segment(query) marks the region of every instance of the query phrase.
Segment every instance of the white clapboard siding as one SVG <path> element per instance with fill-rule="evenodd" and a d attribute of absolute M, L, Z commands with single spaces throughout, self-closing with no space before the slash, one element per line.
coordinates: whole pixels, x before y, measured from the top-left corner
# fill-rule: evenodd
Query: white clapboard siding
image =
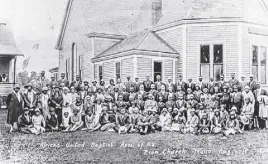
<path fill-rule="evenodd" d="M 96 81 L 98 78 L 98 71 L 99 73 L 98 69 L 98 65 L 96 64 L 94 64 L 94 77 L 93 77 Z"/>
<path fill-rule="evenodd" d="M 175 67 L 176 71 L 175 73 L 175 77 L 176 81 L 178 80 L 178 76 L 183 74 L 182 62 L 182 58 L 183 44 L 182 45 L 183 39 L 182 32 L 182 28 L 176 28 L 176 29 L 160 33 L 158 35 L 165 41 L 173 48 L 179 53 L 179 56 L 176 62 Z"/>
<path fill-rule="evenodd" d="M 153 79 L 153 77 L 151 77 L 152 75 L 152 59 L 149 58 L 139 57 L 137 59 L 137 65 L 138 63 L 137 70 L 137 76 L 139 77 L 139 81 L 144 81 L 146 77 L 146 75 L 150 75 L 150 78 Z"/>
<path fill-rule="evenodd" d="M 126 77 L 129 76 L 131 77 L 134 82 L 134 69 L 133 62 L 133 58 L 125 58 L 127 59 L 122 59 L 121 62 L 121 78 L 124 83 L 126 81 Z"/>
<path fill-rule="evenodd" d="M 250 67 L 251 69 L 250 64 L 250 44 L 249 40 L 248 27 L 244 26 L 242 28 L 242 74 L 246 76 L 246 77 L 250 77 L 249 76 L 251 72 Z"/>
<path fill-rule="evenodd" d="M 173 60 L 164 60 L 164 66 L 163 64 L 164 68 L 163 70 L 164 72 L 164 77 L 163 81 L 166 83 L 167 82 L 169 77 L 171 77 L 173 80 Z"/>
<path fill-rule="evenodd" d="M 238 68 L 239 64 L 238 63 L 238 37 L 238 29 L 236 25 L 225 25 L 211 26 L 207 25 L 209 26 L 187 26 L 187 36 L 186 47 L 187 45 L 186 66 L 187 67 L 186 74 L 187 78 L 192 77 L 194 81 L 196 81 L 198 77 L 200 72 L 198 71 L 199 69 L 198 62 L 199 64 L 199 57 L 196 55 L 200 55 L 200 51 L 199 44 L 206 43 L 211 42 L 209 43 L 213 43 L 215 42 L 217 44 L 222 42 L 225 43 L 225 47 L 223 47 L 223 52 L 226 56 L 223 57 L 226 70 L 224 73 L 226 75 L 226 79 L 230 78 L 230 73 L 234 73 L 238 74 L 239 69 Z"/>
<path fill-rule="evenodd" d="M 106 84 L 109 84 L 109 81 L 110 79 L 114 79 L 115 71 L 114 73 L 115 68 L 115 65 L 113 61 L 108 61 L 110 62 L 104 62 L 103 65 L 103 72 L 104 70 L 103 74 L 103 78 Z"/>

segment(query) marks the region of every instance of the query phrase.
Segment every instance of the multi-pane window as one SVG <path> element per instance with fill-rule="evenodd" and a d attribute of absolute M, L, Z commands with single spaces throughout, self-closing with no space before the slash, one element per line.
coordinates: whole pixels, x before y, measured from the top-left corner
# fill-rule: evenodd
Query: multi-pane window
<path fill-rule="evenodd" d="M 121 73 L 120 62 L 117 62 L 116 65 L 116 83 L 117 83 L 119 78 L 121 78 L 120 74 L 121 76 Z"/>
<path fill-rule="evenodd" d="M 253 45 L 252 48 L 251 58 L 252 62 L 251 69 L 252 73 L 256 79 L 257 80 L 261 82 L 262 84 L 266 84 L 267 78 L 266 66 L 267 62 L 267 47 L 261 46 L 259 46 Z"/>
<path fill-rule="evenodd" d="M 99 83 L 103 78 L 103 66 L 99 66 Z"/>
<path fill-rule="evenodd" d="M 220 80 L 220 75 L 223 74 L 223 45 L 221 44 L 214 44 L 212 45 L 201 45 L 200 48 L 200 75 L 203 76 L 203 79 L 208 82 L 210 77 L 214 77 L 216 81 Z M 211 74 L 212 73 L 214 74 Z"/>
<path fill-rule="evenodd" d="M 159 74 L 162 80 L 162 62 L 159 62 L 155 61 L 154 64 L 154 81 L 156 81 L 157 74 L 158 76 Z"/>

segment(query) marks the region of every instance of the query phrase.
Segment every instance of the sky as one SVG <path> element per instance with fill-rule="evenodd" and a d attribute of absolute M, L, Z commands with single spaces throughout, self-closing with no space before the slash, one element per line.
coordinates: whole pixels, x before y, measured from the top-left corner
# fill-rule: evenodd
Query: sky
<path fill-rule="evenodd" d="M 67 0 L 0 0 L 0 22 L 4 22 L 8 23 L 12 27 L 15 40 L 17 46 L 23 53 L 25 57 L 19 57 L 17 66 L 18 70 L 16 71 L 22 71 L 22 61 L 30 57 L 29 63 L 26 69 L 29 72 L 34 71 L 39 72 L 44 69 L 47 73 L 49 69 L 59 66 L 58 65 L 58 51 L 54 48 L 56 43 L 57 37 L 58 36 L 66 5 Z"/>

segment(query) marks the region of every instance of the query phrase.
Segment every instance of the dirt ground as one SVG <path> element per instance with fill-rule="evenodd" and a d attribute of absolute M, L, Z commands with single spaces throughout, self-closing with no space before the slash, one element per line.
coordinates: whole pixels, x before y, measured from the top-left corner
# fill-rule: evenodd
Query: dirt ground
<path fill-rule="evenodd" d="M 196 164 L 200 163 L 204 164 L 211 163 L 259 163 L 268 164 L 268 131 L 251 131 L 241 135 L 231 136 L 227 138 L 220 135 L 207 135 L 199 136 L 187 134 L 184 135 L 176 133 L 157 133 L 144 136 L 136 134 L 131 134 L 119 135 L 113 132 L 96 132 L 90 133 L 82 131 L 71 133 L 48 133 L 41 135 L 31 135 L 16 133 L 8 134 L 5 129 L 6 111 L 1 109 L 0 114 L 1 133 L 0 136 L 0 164 L 13 163 L 24 163 L 28 164 L 33 163 L 105 163 L 123 164 L 132 163 L 136 164 L 141 163 L 145 164 L 150 163 L 156 164 L 161 163 L 183 163 Z"/>

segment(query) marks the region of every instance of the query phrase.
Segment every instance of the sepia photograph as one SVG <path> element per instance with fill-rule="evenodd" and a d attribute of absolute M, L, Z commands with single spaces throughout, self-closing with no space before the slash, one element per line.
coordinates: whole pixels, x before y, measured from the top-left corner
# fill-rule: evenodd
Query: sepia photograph
<path fill-rule="evenodd" d="M 0 0 L 0 164 L 139 164 L 268 164 L 268 63 L 267 59 L 268 43 L 268 0 Z"/>

